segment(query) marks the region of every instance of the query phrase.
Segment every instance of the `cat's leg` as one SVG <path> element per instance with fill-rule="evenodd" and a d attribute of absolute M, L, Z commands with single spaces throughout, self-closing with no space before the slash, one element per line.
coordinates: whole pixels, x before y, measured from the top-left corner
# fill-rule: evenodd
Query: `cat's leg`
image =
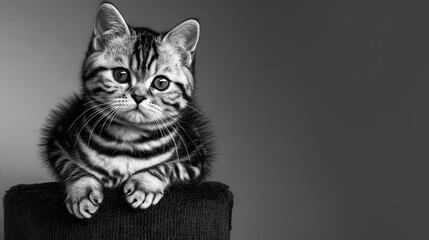
<path fill-rule="evenodd" d="M 79 218 L 90 218 L 98 209 L 100 204 L 103 200 L 103 189 L 102 185 L 99 180 L 89 173 L 70 160 L 66 160 L 67 162 L 58 167 L 62 168 L 59 172 L 59 175 L 62 179 L 65 185 L 66 195 L 65 204 L 69 212 Z"/>
<path fill-rule="evenodd" d="M 156 205 L 160 201 L 164 194 L 164 192 L 169 185 L 174 182 L 185 182 L 199 179 L 201 172 L 200 165 L 196 165 L 186 161 L 182 162 L 176 161 L 165 163 L 157 166 L 134 174 L 128 179 L 124 186 L 124 192 L 126 195 L 126 201 L 134 208 L 144 209 L 152 205 Z"/>

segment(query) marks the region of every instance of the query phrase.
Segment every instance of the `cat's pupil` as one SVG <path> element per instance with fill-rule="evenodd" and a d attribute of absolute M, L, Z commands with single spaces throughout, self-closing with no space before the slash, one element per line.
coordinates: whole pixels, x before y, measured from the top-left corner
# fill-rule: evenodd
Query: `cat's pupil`
<path fill-rule="evenodd" d="M 125 83 L 129 81 L 129 74 L 127 70 L 123 68 L 117 68 L 113 69 L 113 75 L 115 80 L 120 83 Z"/>

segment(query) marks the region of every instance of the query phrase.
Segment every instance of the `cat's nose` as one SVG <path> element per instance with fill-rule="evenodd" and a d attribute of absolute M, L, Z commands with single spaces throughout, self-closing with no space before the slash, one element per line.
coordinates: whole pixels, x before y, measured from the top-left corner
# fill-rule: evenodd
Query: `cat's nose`
<path fill-rule="evenodd" d="M 134 100 L 136 103 L 137 104 L 141 103 L 142 101 L 146 99 L 146 97 L 140 95 L 132 94 L 131 96 Z"/>

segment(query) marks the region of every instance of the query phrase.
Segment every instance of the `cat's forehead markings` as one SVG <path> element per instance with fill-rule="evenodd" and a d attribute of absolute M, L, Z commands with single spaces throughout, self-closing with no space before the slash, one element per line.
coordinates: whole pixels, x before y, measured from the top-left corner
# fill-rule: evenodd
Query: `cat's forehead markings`
<path fill-rule="evenodd" d="M 106 53 L 109 57 L 113 57 L 113 60 L 118 57 L 120 58 L 121 55 L 127 55 L 127 50 L 124 48 L 120 46 L 116 45 L 113 46 L 107 49 Z"/>
<path fill-rule="evenodd" d="M 154 60 L 155 60 L 155 53 L 153 48 L 152 47 L 149 51 L 146 62 L 146 66 L 144 66 L 148 69 L 150 69 L 151 65 L 152 65 Z"/>
<path fill-rule="evenodd" d="M 171 72 L 171 70 L 170 66 L 166 66 L 160 70 L 160 72 L 164 72 L 169 73 Z"/>
<path fill-rule="evenodd" d="M 121 64 L 125 63 L 124 62 L 124 61 L 121 57 L 117 56 L 113 59 L 113 60 L 118 63 Z"/>
<path fill-rule="evenodd" d="M 144 81 L 144 77 L 142 73 L 140 71 L 136 71 L 135 73 L 136 77 L 136 82 L 143 82 Z"/>
<path fill-rule="evenodd" d="M 137 61 L 136 57 L 134 54 L 130 56 L 129 65 L 131 69 L 136 70 L 137 70 Z M 135 71 L 137 72 L 139 71 Z"/>
<path fill-rule="evenodd" d="M 154 59 L 150 66 L 149 72 L 151 73 L 149 74 L 154 74 L 156 73 L 158 69 L 157 65 L 157 61 L 158 60 Z"/>

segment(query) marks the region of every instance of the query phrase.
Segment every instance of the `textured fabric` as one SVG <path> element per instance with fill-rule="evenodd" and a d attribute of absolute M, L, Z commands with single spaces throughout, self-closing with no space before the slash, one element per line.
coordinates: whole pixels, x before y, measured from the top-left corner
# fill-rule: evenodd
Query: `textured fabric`
<path fill-rule="evenodd" d="M 209 240 L 214 239 L 218 240 L 229 239 L 231 226 L 232 194 L 226 185 L 214 182 L 206 182 L 196 185 L 189 184 L 173 187 L 169 190 L 158 204 L 145 210 L 135 210 L 128 206 L 119 190 L 106 191 L 104 200 L 98 212 L 90 220 L 79 220 L 68 213 L 63 203 L 64 197 L 61 185 L 57 183 L 47 183 L 28 185 L 18 185 L 8 190 L 4 198 L 5 230 L 5 240 L 34 240 L 97 239 L 116 240 L 125 239 L 129 240 L 140 239 L 200 239 Z"/>

